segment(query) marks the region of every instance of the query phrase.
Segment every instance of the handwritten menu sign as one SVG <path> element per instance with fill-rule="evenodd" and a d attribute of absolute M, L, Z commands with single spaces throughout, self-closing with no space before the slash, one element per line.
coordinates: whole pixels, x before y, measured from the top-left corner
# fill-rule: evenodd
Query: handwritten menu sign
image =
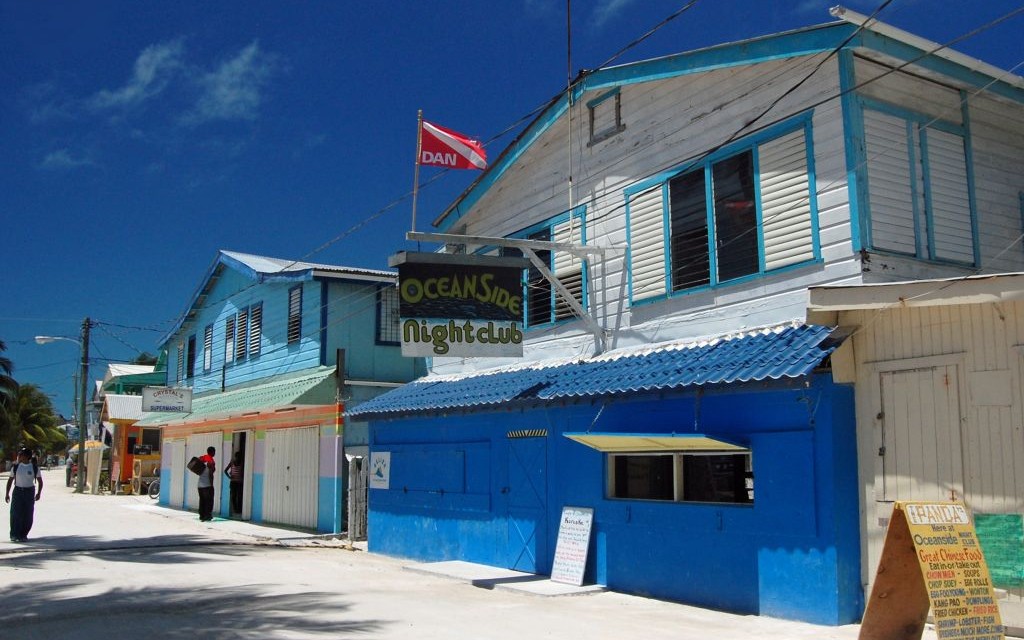
<path fill-rule="evenodd" d="M 593 518 L 593 508 L 571 507 L 563 507 L 551 576 L 551 581 L 581 586 L 583 582 Z"/>
<path fill-rule="evenodd" d="M 938 639 L 1003 640 L 1004 632 L 987 565 L 977 540 L 970 516 L 961 502 L 896 502 L 890 522 L 874 585 L 861 627 L 860 640 L 921 637 L 930 606 L 932 612 Z"/>

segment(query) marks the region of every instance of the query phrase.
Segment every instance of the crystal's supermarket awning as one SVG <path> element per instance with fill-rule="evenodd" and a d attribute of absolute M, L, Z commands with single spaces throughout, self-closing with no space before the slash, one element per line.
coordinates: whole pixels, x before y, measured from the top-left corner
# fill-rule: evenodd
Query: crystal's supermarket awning
<path fill-rule="evenodd" d="M 810 373 L 840 345 L 846 333 L 831 327 L 799 324 L 754 331 L 743 334 L 698 341 L 666 343 L 610 352 L 585 360 L 545 362 L 466 375 L 425 378 L 408 384 L 352 408 L 345 415 L 360 420 L 393 418 L 405 415 L 433 414 L 445 411 L 541 403 L 627 394 L 632 395 L 682 389 L 693 386 L 799 377 Z"/>
<path fill-rule="evenodd" d="M 159 426 L 222 418 L 296 405 L 313 405 L 334 404 L 335 398 L 334 367 L 322 367 L 301 375 L 284 377 L 273 381 L 196 397 L 192 401 L 192 413 L 155 412 L 145 413 L 135 426 Z"/>

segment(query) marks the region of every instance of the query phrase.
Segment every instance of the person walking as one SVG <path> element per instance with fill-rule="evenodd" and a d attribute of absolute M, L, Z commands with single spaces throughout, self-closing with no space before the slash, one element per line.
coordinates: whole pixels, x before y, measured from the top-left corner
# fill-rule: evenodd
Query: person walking
<path fill-rule="evenodd" d="M 235 452 L 231 461 L 225 469 L 225 475 L 229 478 L 230 496 L 230 511 L 232 515 L 242 515 L 242 501 L 244 470 L 240 452 Z"/>
<path fill-rule="evenodd" d="M 206 465 L 198 479 L 199 509 L 199 515 L 200 521 L 208 521 L 212 520 L 212 513 L 214 501 L 214 492 L 213 479 L 215 476 L 216 467 L 215 458 L 216 451 L 215 447 L 211 446 L 207 448 L 207 453 L 199 458 Z"/>
<path fill-rule="evenodd" d="M 40 499 L 43 487 L 43 481 L 39 471 L 37 462 L 33 459 L 31 451 L 23 446 L 18 452 L 18 462 L 14 465 L 7 483 L 5 493 L 5 502 L 11 504 L 10 513 L 10 539 L 14 542 L 25 542 L 33 524 L 34 514 L 34 503 Z M 11 492 L 14 485 L 13 502 Z M 34 488 L 38 483 L 38 491 Z"/>

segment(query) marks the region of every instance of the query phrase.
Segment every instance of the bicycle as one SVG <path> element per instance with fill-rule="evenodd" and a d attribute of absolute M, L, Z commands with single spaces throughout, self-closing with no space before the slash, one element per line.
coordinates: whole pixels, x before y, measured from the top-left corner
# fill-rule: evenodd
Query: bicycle
<path fill-rule="evenodd" d="M 160 483 L 159 479 L 155 479 L 149 484 L 148 489 L 148 494 L 151 499 L 156 499 L 159 497 L 160 489 Z"/>

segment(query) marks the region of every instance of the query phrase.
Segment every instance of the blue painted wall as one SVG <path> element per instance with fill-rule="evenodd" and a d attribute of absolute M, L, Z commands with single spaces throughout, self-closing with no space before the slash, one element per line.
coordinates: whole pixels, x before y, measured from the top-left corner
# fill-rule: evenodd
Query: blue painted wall
<path fill-rule="evenodd" d="M 593 507 L 596 514 L 586 577 L 615 590 L 653 596 L 719 609 L 830 624 L 859 621 L 862 609 L 853 393 L 825 376 L 813 378 L 807 387 L 796 381 L 752 385 L 726 392 L 707 392 L 698 400 L 693 393 L 657 400 L 613 400 L 601 410 L 600 404 L 542 408 L 370 423 L 371 451 L 391 451 L 390 490 L 370 489 L 369 544 L 370 551 L 431 561 L 456 559 L 507 567 L 518 543 L 508 524 L 510 463 L 508 431 L 546 428 L 546 506 L 536 571 L 549 573 L 562 505 Z M 705 504 L 606 499 L 606 455 L 562 437 L 563 432 L 692 432 L 696 421 L 697 430 L 751 447 L 756 501 L 751 505 Z"/>

